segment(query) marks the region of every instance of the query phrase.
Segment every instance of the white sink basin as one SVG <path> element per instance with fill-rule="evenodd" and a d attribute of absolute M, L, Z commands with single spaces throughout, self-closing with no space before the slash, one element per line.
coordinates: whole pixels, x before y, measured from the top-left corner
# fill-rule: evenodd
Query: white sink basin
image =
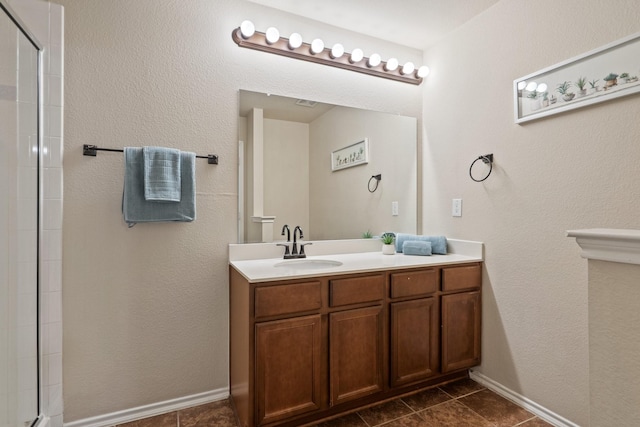
<path fill-rule="evenodd" d="M 286 260 L 275 264 L 274 267 L 280 268 L 284 268 L 292 270 L 311 270 L 324 269 L 336 267 L 341 266 L 343 263 L 339 261 L 323 259 L 294 259 L 290 260 Z"/>

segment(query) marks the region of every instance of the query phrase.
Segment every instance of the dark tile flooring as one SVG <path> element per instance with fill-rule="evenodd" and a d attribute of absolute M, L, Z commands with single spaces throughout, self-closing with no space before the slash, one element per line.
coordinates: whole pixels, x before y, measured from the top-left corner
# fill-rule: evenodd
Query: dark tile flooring
<path fill-rule="evenodd" d="M 314 427 L 372 427 L 376 426 L 395 427 L 542 427 L 551 425 L 520 407 L 469 379 L 466 379 L 407 396 L 326 422 L 318 424 Z M 229 400 L 224 400 L 120 425 L 116 427 L 237 427 L 236 420 Z"/>

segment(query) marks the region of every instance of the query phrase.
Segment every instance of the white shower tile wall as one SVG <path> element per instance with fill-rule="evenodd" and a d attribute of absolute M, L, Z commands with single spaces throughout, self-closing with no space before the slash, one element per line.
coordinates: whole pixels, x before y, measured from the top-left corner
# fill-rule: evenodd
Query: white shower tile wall
<path fill-rule="evenodd" d="M 40 255 L 40 303 L 41 391 L 42 413 L 49 418 L 50 427 L 63 427 L 62 378 L 62 247 L 63 173 L 62 165 L 63 155 L 63 109 L 64 77 L 63 66 L 64 44 L 64 11 L 62 6 L 42 0 L 9 0 L 9 5 L 20 17 L 44 47 L 43 58 L 43 127 L 41 161 L 41 182 L 43 193 L 41 204 L 42 228 Z"/>

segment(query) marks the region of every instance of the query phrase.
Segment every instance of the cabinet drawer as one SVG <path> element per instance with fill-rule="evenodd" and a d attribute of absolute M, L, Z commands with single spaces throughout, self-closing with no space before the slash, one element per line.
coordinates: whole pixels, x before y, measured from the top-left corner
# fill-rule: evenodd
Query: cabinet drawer
<path fill-rule="evenodd" d="M 425 270 L 403 273 L 395 273 L 391 275 L 391 298 L 397 298 L 430 294 L 436 292 L 438 289 L 438 271 L 435 269 L 428 269 L 430 270 Z"/>
<path fill-rule="evenodd" d="M 352 304 L 382 300 L 384 296 L 384 275 L 376 275 L 374 276 L 369 276 L 353 278 L 338 279 L 330 281 L 330 306 L 334 307 Z"/>
<path fill-rule="evenodd" d="M 319 310 L 322 306 L 321 289 L 321 283 L 318 281 L 281 285 L 258 287 L 255 290 L 255 318 L 303 312 L 315 310 Z"/>
<path fill-rule="evenodd" d="M 475 265 L 456 267 L 444 268 L 442 271 L 442 291 L 454 291 L 480 288 L 481 284 L 481 268 L 480 264 L 473 264 Z"/>

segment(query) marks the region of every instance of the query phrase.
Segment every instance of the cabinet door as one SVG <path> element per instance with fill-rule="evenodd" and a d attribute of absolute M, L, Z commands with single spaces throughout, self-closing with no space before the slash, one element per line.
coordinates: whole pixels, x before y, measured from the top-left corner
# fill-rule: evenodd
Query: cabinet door
<path fill-rule="evenodd" d="M 259 323 L 255 325 L 256 357 L 256 385 L 257 426 L 318 409 L 322 406 L 321 362 L 322 358 L 322 344 L 321 315 L 308 316 L 277 321 Z"/>
<path fill-rule="evenodd" d="M 425 298 L 416 300 L 395 303 L 391 303 L 391 345 L 390 349 L 391 373 L 391 386 L 394 387 L 417 381 L 423 380 L 437 373 L 439 361 L 439 318 L 436 298 Z"/>
<path fill-rule="evenodd" d="M 442 295 L 441 309 L 442 313 L 442 372 L 448 372 L 478 365 L 480 361 L 481 307 L 479 291 Z"/>
<path fill-rule="evenodd" d="M 335 405 L 378 392 L 383 390 L 383 339 L 382 306 L 371 307 L 343 311 L 330 314 L 329 326 L 330 330 L 330 389 L 331 405 Z"/>

